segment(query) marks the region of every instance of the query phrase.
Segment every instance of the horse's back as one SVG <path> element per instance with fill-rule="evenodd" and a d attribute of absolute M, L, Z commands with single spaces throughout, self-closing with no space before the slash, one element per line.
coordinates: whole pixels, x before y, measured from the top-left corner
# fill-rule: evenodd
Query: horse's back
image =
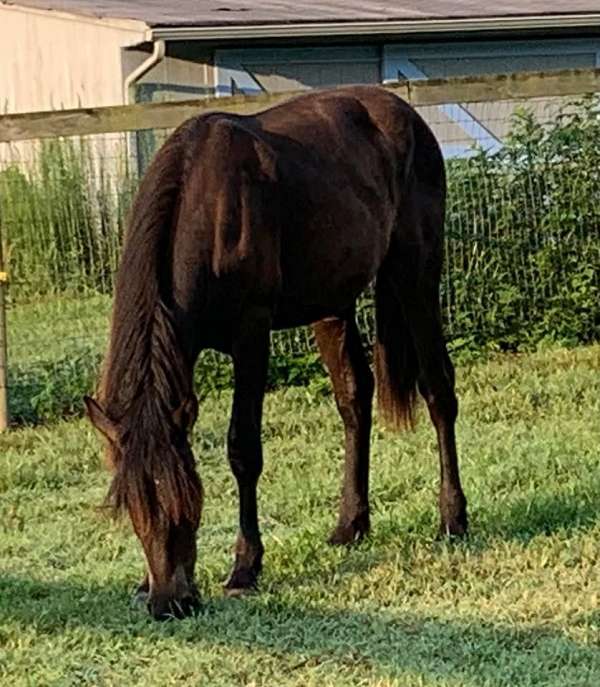
<path fill-rule="evenodd" d="M 414 155 L 415 111 L 397 97 L 377 87 L 353 87 L 307 94 L 250 117 L 214 113 L 202 118 L 201 139 L 195 154 L 178 225 L 190 241 L 203 244 L 203 256 L 210 254 L 212 277 L 223 285 L 217 300 L 225 301 L 237 276 L 242 279 L 247 298 L 271 299 L 276 305 L 275 325 L 288 326 L 304 323 L 340 311 L 349 306 L 374 277 L 386 255 Z M 190 247 L 181 246 L 179 252 L 189 261 Z"/>

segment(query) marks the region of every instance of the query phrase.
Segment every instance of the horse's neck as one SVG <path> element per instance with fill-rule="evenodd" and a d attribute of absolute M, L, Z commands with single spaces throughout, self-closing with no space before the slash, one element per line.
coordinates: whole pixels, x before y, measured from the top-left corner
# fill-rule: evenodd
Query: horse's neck
<path fill-rule="evenodd" d="M 114 407 L 115 414 L 124 415 L 135 405 L 142 404 L 150 406 L 153 402 L 157 409 L 172 410 L 176 408 L 190 392 L 191 375 L 170 309 L 158 300 L 152 311 L 136 313 L 135 318 L 125 317 L 122 322 L 114 321 L 109 362 L 104 377 L 104 388 L 107 404 Z"/>

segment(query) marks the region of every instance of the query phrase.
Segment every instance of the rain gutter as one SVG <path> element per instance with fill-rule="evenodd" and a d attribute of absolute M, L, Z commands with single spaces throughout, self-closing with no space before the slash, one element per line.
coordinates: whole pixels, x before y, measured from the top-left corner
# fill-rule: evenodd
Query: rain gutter
<path fill-rule="evenodd" d="M 147 32 L 147 40 L 202 40 L 206 41 L 281 38 L 318 38 L 369 35 L 421 34 L 479 32 L 494 31 L 515 31 L 593 28 L 600 29 L 600 13 L 565 14 L 550 15 L 510 16 L 483 18 L 367 21 L 246 24 L 191 26 L 168 26 L 149 28 Z"/>

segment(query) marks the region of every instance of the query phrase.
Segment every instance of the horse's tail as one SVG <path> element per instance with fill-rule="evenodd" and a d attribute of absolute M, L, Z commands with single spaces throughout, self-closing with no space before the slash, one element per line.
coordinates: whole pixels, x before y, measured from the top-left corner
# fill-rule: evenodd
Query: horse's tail
<path fill-rule="evenodd" d="M 99 402 L 110 418 L 130 418 L 128 448 L 114 466 L 114 475 L 107 502 L 115 509 L 126 509 L 145 529 L 159 512 L 166 513 L 173 521 L 187 520 L 192 523 L 199 521 L 201 504 L 201 486 L 190 454 L 177 450 L 172 440 L 174 424 L 178 415 L 194 405 L 191 371 L 182 347 L 172 310 L 171 267 L 170 253 L 172 236 L 177 220 L 182 189 L 185 185 L 186 168 L 196 137 L 199 119 L 184 123 L 158 151 L 143 178 L 132 207 L 116 282 L 110 343 L 99 388 Z"/>
<path fill-rule="evenodd" d="M 434 136 L 423 120 L 416 113 L 413 122 L 413 145 L 406 162 L 402 196 L 403 200 L 387 255 L 377 274 L 375 295 L 376 313 L 376 335 L 374 355 L 379 410 L 386 424 L 393 428 L 412 428 L 414 424 L 420 366 L 421 347 L 428 343 L 420 340 L 418 321 L 424 317 L 437 317 L 439 313 L 439 288 L 442 260 L 446 183 L 443 157 Z"/>
<path fill-rule="evenodd" d="M 414 422 L 414 412 L 417 399 L 417 381 L 419 369 L 418 358 L 402 304 L 398 298 L 392 281 L 393 277 L 384 263 L 378 275 L 375 288 L 376 326 L 376 337 L 374 347 L 374 357 L 378 407 L 385 424 L 394 429 L 412 428 Z"/>

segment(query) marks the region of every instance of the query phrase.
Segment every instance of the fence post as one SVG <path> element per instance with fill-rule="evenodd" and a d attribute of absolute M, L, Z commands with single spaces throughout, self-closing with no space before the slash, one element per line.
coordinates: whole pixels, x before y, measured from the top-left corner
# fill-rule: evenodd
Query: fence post
<path fill-rule="evenodd" d="M 6 323 L 6 313 L 5 290 L 8 279 L 5 270 L 3 258 L 2 229 L 2 218 L 0 214 L 0 432 L 4 431 L 8 428 L 9 422 L 8 402 L 7 379 L 7 346 Z"/>

